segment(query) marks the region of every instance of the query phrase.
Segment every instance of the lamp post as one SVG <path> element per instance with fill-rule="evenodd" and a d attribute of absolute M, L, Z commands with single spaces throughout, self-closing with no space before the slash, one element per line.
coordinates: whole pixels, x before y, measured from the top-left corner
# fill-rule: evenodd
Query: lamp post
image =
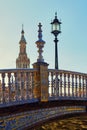
<path fill-rule="evenodd" d="M 51 24 L 52 28 L 51 33 L 54 34 L 55 38 L 54 43 L 55 41 L 55 69 L 59 69 L 58 66 L 58 56 L 57 45 L 58 41 L 57 37 L 59 33 L 60 35 L 61 31 L 61 23 L 57 18 L 57 13 L 55 13 L 55 19 L 54 19 L 52 23 L 51 21 Z"/>

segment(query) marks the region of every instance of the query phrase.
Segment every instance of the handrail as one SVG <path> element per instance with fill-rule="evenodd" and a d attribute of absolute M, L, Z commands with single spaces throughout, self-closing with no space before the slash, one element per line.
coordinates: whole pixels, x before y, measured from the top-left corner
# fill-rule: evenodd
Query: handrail
<path fill-rule="evenodd" d="M 61 96 L 68 97 L 82 97 L 87 98 L 87 74 L 85 73 L 76 72 L 72 71 L 64 70 L 48 69 L 48 73 L 49 77 L 48 75 L 49 83 L 50 95 L 53 96 L 53 95 L 57 97 Z"/>
<path fill-rule="evenodd" d="M 62 73 L 73 74 L 85 76 L 87 76 L 87 73 L 77 72 L 75 71 L 63 70 L 52 69 L 48 69 L 48 72 L 57 72 Z"/>
<path fill-rule="evenodd" d="M 1 104 L 6 104 L 6 105 L 8 104 L 9 105 L 13 103 L 13 104 L 17 104 L 19 102 L 24 100 L 26 101 L 34 98 L 33 92 L 34 84 L 35 86 L 34 77 L 36 71 L 37 73 L 38 69 L 23 68 L 19 68 L 17 69 L 0 69 L 0 106 L 4 106 Z"/>
<path fill-rule="evenodd" d="M 34 71 L 32 72 L 37 71 L 37 69 L 29 68 L 15 68 L 17 69 L 14 68 L 12 69 L 0 69 L 0 73 L 5 72 L 13 72 L 13 73 L 18 71 L 22 72 L 20 71 L 30 72 Z"/>

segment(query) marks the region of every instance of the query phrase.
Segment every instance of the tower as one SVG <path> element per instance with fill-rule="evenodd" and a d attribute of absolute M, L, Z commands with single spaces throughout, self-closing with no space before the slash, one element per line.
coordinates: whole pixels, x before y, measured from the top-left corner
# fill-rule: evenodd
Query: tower
<path fill-rule="evenodd" d="M 26 45 L 27 43 L 25 39 L 24 34 L 23 25 L 22 25 L 21 38 L 19 42 L 20 46 L 20 49 L 18 58 L 16 60 L 16 68 L 30 68 L 30 60 L 27 56 L 26 49 Z"/>

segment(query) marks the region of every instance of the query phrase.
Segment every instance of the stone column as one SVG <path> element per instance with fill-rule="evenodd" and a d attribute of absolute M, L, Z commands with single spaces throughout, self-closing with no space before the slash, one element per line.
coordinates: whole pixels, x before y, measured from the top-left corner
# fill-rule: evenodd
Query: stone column
<path fill-rule="evenodd" d="M 33 64 L 33 68 L 37 69 L 37 70 L 34 75 L 34 81 L 33 94 L 34 98 L 38 98 L 39 100 L 44 101 L 42 102 L 48 101 L 48 90 L 49 86 L 48 81 L 48 64 L 44 62 L 44 60 L 42 54 L 43 50 L 41 49 L 44 47 L 45 41 L 42 40 L 42 29 L 41 28 L 42 26 L 40 22 L 38 26 L 39 27 L 38 34 L 38 41 L 36 41 L 36 43 L 38 50 L 39 55 L 36 63 Z"/>
<path fill-rule="evenodd" d="M 33 64 L 33 68 L 37 69 L 38 71 L 35 72 L 34 77 L 34 84 L 35 82 L 33 90 L 34 98 L 38 98 L 40 101 L 44 102 L 48 101 L 48 86 L 49 88 L 48 83 L 48 64 L 44 62 L 37 62 Z"/>

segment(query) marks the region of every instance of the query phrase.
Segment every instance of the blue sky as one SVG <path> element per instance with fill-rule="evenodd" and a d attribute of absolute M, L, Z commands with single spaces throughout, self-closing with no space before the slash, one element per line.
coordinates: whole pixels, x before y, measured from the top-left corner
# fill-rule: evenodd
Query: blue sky
<path fill-rule="evenodd" d="M 54 19 L 55 13 L 56 12 L 57 12 L 58 18 L 61 19 L 62 25 L 61 24 L 61 29 L 62 33 L 58 36 L 59 42 L 58 44 L 59 66 L 60 69 L 76 71 L 83 72 L 87 73 L 87 0 L 0 0 L 0 59 L 1 57 L 0 63 L 0 67 L 1 69 L 8 68 L 13 68 L 17 67 L 15 62 L 19 52 L 19 41 L 21 36 L 21 32 L 22 24 L 24 24 L 25 37 L 27 42 L 27 52 L 29 59 L 30 57 L 31 65 L 31 69 L 33 63 L 36 62 L 38 56 L 37 49 L 35 42 L 37 41 L 38 37 L 38 32 L 37 34 L 38 28 L 38 23 L 41 22 L 43 26 L 42 25 L 43 35 L 43 39 L 46 43 L 44 47 L 44 51 L 43 54 L 45 62 L 49 63 L 49 68 L 54 68 L 55 59 L 54 52 L 54 44 L 53 39 L 54 41 L 54 36 L 50 33 L 51 31 L 51 24 L 50 26 L 51 19 Z"/>

